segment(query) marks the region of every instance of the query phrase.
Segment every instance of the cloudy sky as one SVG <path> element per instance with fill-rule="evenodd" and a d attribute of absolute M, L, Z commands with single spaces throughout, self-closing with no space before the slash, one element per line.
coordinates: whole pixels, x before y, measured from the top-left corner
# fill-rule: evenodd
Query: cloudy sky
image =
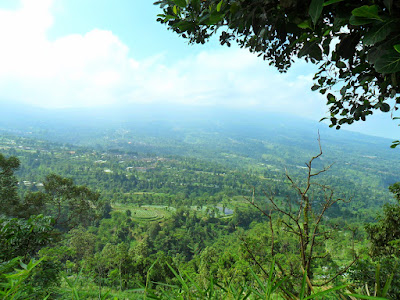
<path fill-rule="evenodd" d="M 0 0 L 0 100 L 4 103 L 14 101 L 47 108 L 85 107 L 145 103 L 238 108 L 290 113 L 309 119 L 318 120 L 327 115 L 326 100 L 317 93 L 311 92 L 312 78 L 316 68 L 301 61 L 296 63 L 288 73 L 281 74 L 260 59 L 243 49 L 222 47 L 215 39 L 206 45 L 188 45 L 186 41 L 155 21 L 160 9 L 152 4 L 152 0 L 21 0 Z M 397 129 L 388 116 L 377 116 L 375 120 L 354 126 L 350 129 L 395 138 L 393 131 L 389 134 L 387 128 Z"/>

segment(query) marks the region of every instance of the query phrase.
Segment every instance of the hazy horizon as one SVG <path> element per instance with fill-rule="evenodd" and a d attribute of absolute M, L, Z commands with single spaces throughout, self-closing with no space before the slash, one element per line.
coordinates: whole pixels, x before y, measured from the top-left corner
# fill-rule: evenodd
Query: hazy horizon
<path fill-rule="evenodd" d="M 325 97 L 311 90 L 313 76 L 317 66 L 301 61 L 296 61 L 288 72 L 283 74 L 246 50 L 234 46 L 230 48 L 221 46 L 215 38 L 206 45 L 188 45 L 187 41 L 170 31 L 164 26 L 156 22 L 157 15 L 161 10 L 151 2 L 122 0 L 117 4 L 89 0 L 84 2 L 73 0 L 41 0 L 35 1 L 23 0 L 14 2 L 0 1 L 0 37 L 4 44 L 0 51 L 0 90 L 1 96 L 0 105 L 4 111 L 11 105 L 32 107 L 57 111 L 61 109 L 81 111 L 133 110 L 137 107 L 148 107 L 145 113 L 157 115 L 179 107 L 183 110 L 235 111 L 287 114 L 316 122 L 329 115 Z M 346 130 L 393 139 L 398 139 L 397 123 L 390 119 L 390 115 L 377 112 L 372 117 L 368 117 L 366 122 L 357 122 L 349 126 L 342 126 Z M 96 12 L 91 10 L 96 5 Z"/>

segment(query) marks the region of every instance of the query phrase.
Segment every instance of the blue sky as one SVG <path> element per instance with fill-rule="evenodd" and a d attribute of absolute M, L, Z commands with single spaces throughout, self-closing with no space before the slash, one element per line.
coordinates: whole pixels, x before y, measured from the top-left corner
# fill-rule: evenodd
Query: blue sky
<path fill-rule="evenodd" d="M 177 59 L 186 55 L 190 52 L 195 53 L 210 47 L 189 47 L 186 41 L 180 38 L 161 24 L 156 22 L 156 16 L 161 12 L 159 8 L 153 5 L 153 1 L 125 0 L 112 1 L 106 0 L 87 0 L 83 1 L 75 0 L 61 0 L 54 1 L 52 10 L 54 18 L 54 24 L 48 33 L 50 39 L 55 39 L 73 33 L 84 34 L 94 29 L 110 30 L 125 44 L 129 47 L 130 53 L 136 59 L 141 60 L 153 55 L 161 53 L 166 53 L 170 58 Z"/>
<path fill-rule="evenodd" d="M 0 0 L 0 38 L 2 42 L 0 49 L 0 87 L 1 101 L 15 101 L 48 108 L 85 107 L 147 103 L 196 106 L 207 107 L 223 107 L 288 113 L 317 121 L 326 115 L 327 110 L 325 97 L 310 91 L 315 67 L 298 61 L 287 74 L 281 74 L 245 49 L 221 47 L 215 39 L 205 45 L 191 45 L 156 21 L 156 15 L 162 11 L 149 0 L 24 0 L 20 1 Z M 371 134 L 396 138 L 397 127 L 388 115 L 378 115 L 372 120 L 363 124 L 352 125 L 349 129 Z"/>

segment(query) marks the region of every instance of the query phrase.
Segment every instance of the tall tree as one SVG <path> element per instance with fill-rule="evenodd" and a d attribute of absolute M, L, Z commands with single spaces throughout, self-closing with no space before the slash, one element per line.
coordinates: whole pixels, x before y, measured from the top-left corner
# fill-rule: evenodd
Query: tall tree
<path fill-rule="evenodd" d="M 7 158 L 0 153 L 0 201 L 1 209 L 2 213 L 8 216 L 18 216 L 19 198 L 17 192 L 18 185 L 18 181 L 14 175 L 14 171 L 18 169 L 20 165 L 20 161 L 16 157 L 12 156 Z"/>
<path fill-rule="evenodd" d="M 92 191 L 88 187 L 75 185 L 72 179 L 63 177 L 55 174 L 49 174 L 44 182 L 44 192 L 40 191 L 26 194 L 22 207 L 24 211 L 24 216 L 28 217 L 33 214 L 41 213 L 53 217 L 55 221 L 55 226 L 63 230 L 67 230 L 79 225 L 88 226 L 96 219 L 99 214 L 104 213 L 104 203 L 100 203 L 99 198 L 99 193 Z"/>
<path fill-rule="evenodd" d="M 79 225 L 89 225 L 96 219 L 96 208 L 98 208 L 98 204 L 99 194 L 90 190 L 90 189 L 85 186 L 78 186 L 74 184 L 72 179 L 62 177 L 55 174 L 51 174 L 46 177 L 44 186 L 48 200 L 48 207 L 50 215 L 54 217 L 56 222 L 56 225 L 64 228 L 70 228 Z"/>
<path fill-rule="evenodd" d="M 277 258 L 279 253 L 275 248 L 275 240 L 279 233 L 274 231 L 274 223 L 281 224 L 280 229 L 298 240 L 298 252 L 300 267 L 307 275 L 308 279 L 308 294 L 311 294 L 313 286 L 325 286 L 333 281 L 338 277 L 349 269 L 357 259 L 357 257 L 346 266 L 344 268 L 335 270 L 333 274 L 323 279 L 314 277 L 314 269 L 317 262 L 323 262 L 327 265 L 330 260 L 332 255 L 325 246 L 327 241 L 333 238 L 333 234 L 336 228 L 327 225 L 324 221 L 324 217 L 329 208 L 344 199 L 335 197 L 334 192 L 332 188 L 315 180 L 316 177 L 326 172 L 330 167 L 330 165 L 319 170 L 314 169 L 312 164 L 321 157 L 323 153 L 319 140 L 320 152 L 309 160 L 306 164 L 307 175 L 305 181 L 301 183 L 296 182 L 287 172 L 286 177 L 287 181 L 296 193 L 296 196 L 288 197 L 283 201 L 275 198 L 273 194 L 264 193 L 269 202 L 269 210 L 263 209 L 259 203 L 253 198 L 246 198 L 249 203 L 260 211 L 269 219 L 271 235 L 271 256 Z M 283 267 L 279 259 L 276 259 L 276 263 L 279 268 L 281 273 L 285 275 L 295 274 L 295 270 L 292 267 L 288 270 Z"/>
<path fill-rule="evenodd" d="M 383 214 L 377 217 L 377 222 L 366 226 L 367 233 L 371 242 L 373 256 L 389 256 L 393 255 L 399 257 L 400 255 L 400 183 L 395 183 L 388 188 L 393 193 L 397 203 L 395 204 L 386 204 L 383 208 Z"/>
<path fill-rule="evenodd" d="M 9 218 L 0 216 L 0 263 L 10 260 L 15 257 L 20 256 L 26 259 L 30 259 L 32 255 L 35 255 L 38 250 L 54 240 L 53 229 L 53 221 L 50 217 L 46 217 L 42 215 L 32 216 L 26 220 L 19 218 Z"/>

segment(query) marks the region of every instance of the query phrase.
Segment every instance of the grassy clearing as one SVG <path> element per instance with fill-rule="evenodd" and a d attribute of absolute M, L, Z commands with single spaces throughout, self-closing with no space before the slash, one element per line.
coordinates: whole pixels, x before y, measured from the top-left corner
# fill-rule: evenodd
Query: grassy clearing
<path fill-rule="evenodd" d="M 144 205 L 140 207 L 136 205 L 130 204 L 123 204 L 117 203 L 112 205 L 113 211 L 125 211 L 130 210 L 132 219 L 139 221 L 155 221 L 164 219 L 170 217 L 175 208 L 165 206 L 149 205 Z"/>
<path fill-rule="evenodd" d="M 131 212 L 131 218 L 135 220 L 140 222 L 153 221 L 158 221 L 170 217 L 175 210 L 176 212 L 176 208 L 163 205 L 143 205 L 139 207 L 135 204 L 130 204 L 114 203 L 112 206 L 113 210 L 123 212 L 130 210 Z M 215 208 L 210 206 L 202 206 L 201 208 L 198 206 L 192 206 L 189 208 L 200 213 L 205 214 L 209 211 L 215 210 Z M 219 206 L 218 212 L 219 218 L 231 218 L 233 214 L 223 215 L 222 211 L 222 202 L 216 206 Z M 243 202 L 235 201 L 235 205 L 243 206 L 247 205 L 247 202 Z M 233 210 L 232 201 L 231 205 L 228 206 L 227 209 Z"/>
<path fill-rule="evenodd" d="M 99 299 L 99 286 L 90 279 L 86 280 L 82 278 L 78 280 L 77 284 L 74 287 L 79 297 L 80 298 L 76 298 L 71 287 L 68 286 L 64 280 L 59 288 L 56 289 L 57 298 L 60 299 L 77 299 L 75 300 L 84 299 L 92 300 Z M 102 299 L 144 299 L 143 294 L 130 290 L 119 291 L 118 289 L 107 287 L 109 286 L 103 286 L 101 290 Z"/>

